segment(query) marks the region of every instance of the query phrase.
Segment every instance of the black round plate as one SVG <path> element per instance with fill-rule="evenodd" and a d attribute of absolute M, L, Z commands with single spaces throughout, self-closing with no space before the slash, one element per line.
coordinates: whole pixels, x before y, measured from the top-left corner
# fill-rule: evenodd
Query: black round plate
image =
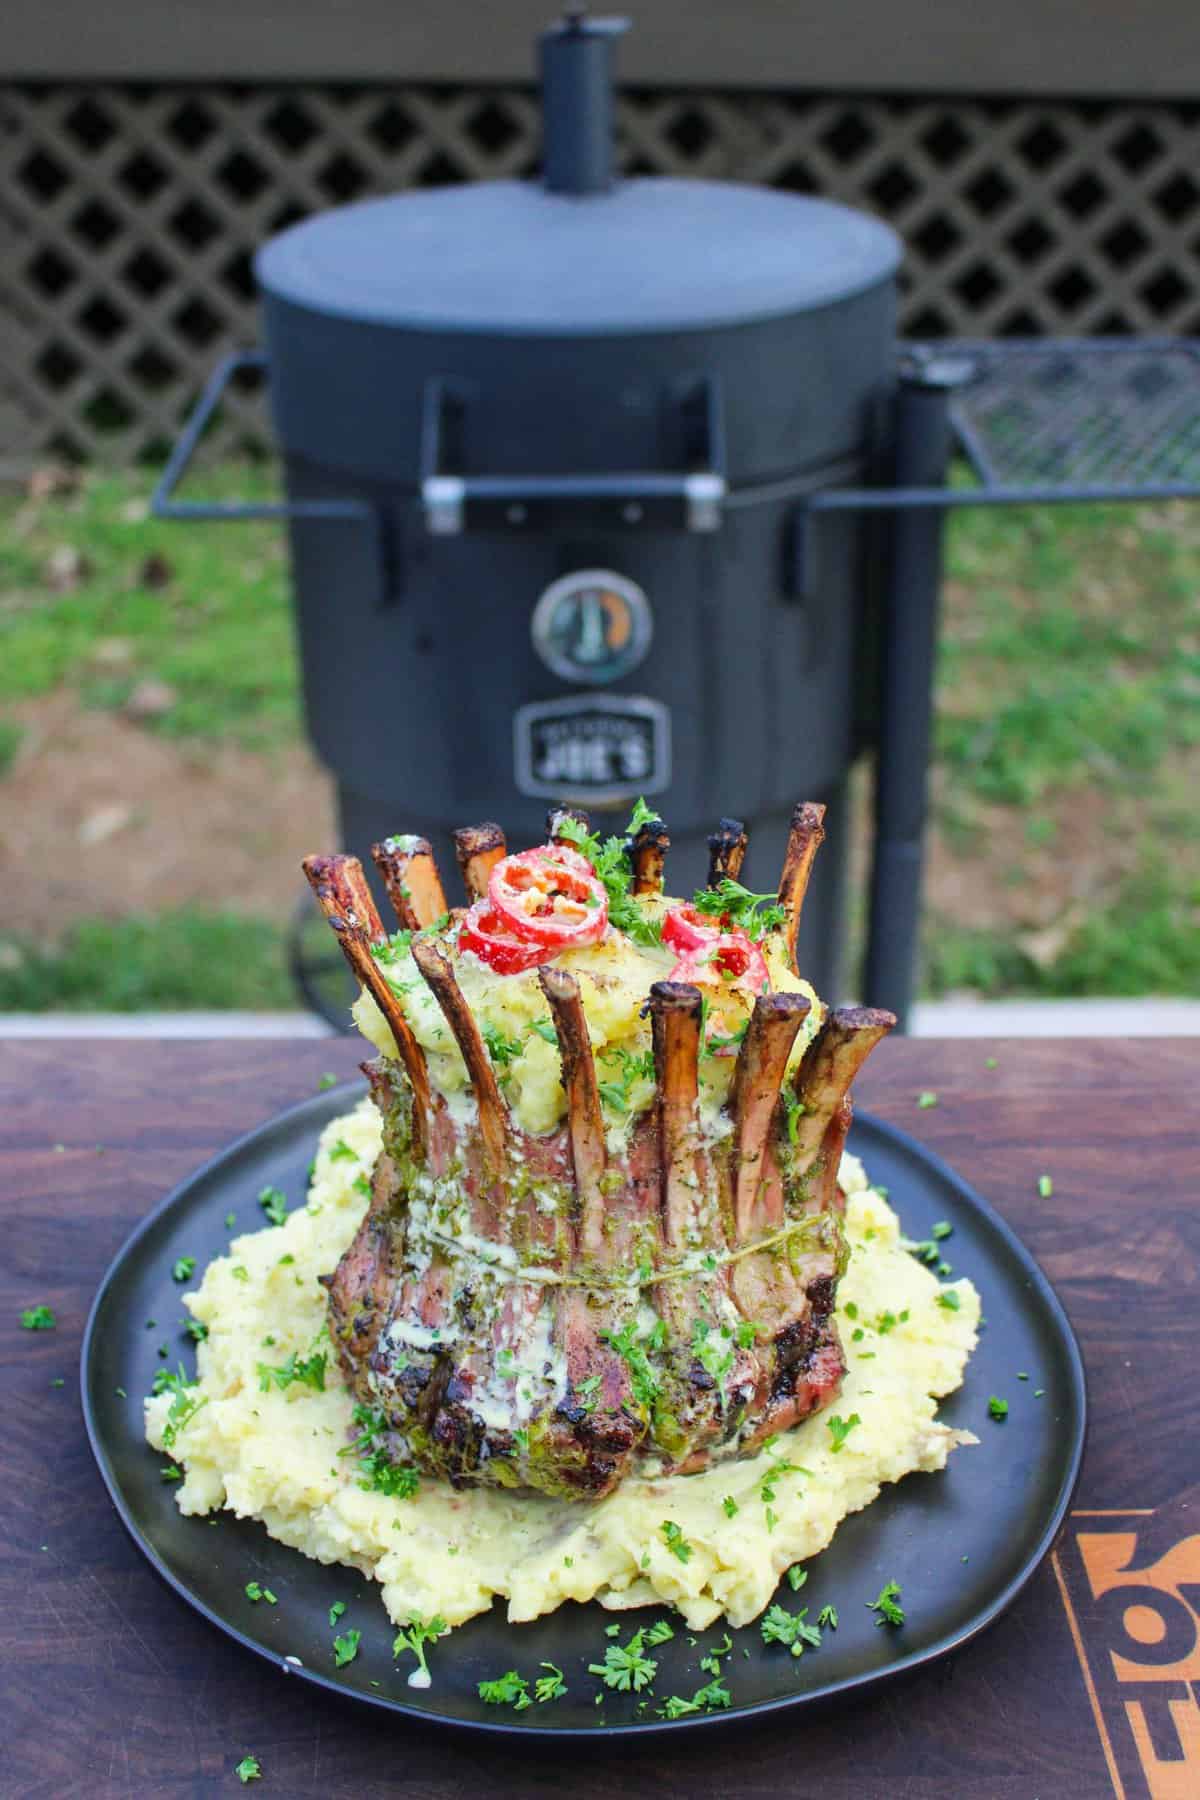
<path fill-rule="evenodd" d="M 359 1099 L 362 1089 L 344 1087 L 312 1098 L 234 1144 L 169 1196 L 136 1230 L 106 1275 L 91 1311 L 82 1351 L 82 1401 L 93 1452 L 116 1508 L 139 1548 L 177 1592 L 228 1635 L 291 1675 L 421 1719 L 515 1734 L 607 1735 L 675 1730 L 827 1698 L 912 1669 L 959 1646 L 995 1619 L 1021 1591 L 1049 1547 L 1067 1509 L 1078 1472 L 1085 1432 L 1085 1384 L 1079 1351 L 1063 1309 L 1036 1263 L 996 1213 L 940 1161 L 903 1133 L 866 1115 L 856 1119 L 850 1142 L 916 1239 L 942 1219 L 954 1227 L 943 1247 L 956 1275 L 969 1275 L 981 1291 L 986 1324 L 962 1388 L 941 1406 L 945 1422 L 974 1430 L 982 1443 L 955 1453 L 943 1474 L 911 1476 L 841 1525 L 831 1546 L 812 1562 L 801 1600 L 783 1583 L 779 1599 L 815 1618 L 828 1603 L 837 1607 L 840 1625 L 798 1660 L 779 1644 L 763 1645 L 757 1623 L 738 1631 L 726 1667 L 732 1710 L 663 1721 L 653 1710 L 671 1693 L 689 1697 L 709 1680 L 698 1659 L 724 1636 L 722 1626 L 690 1637 L 678 1622 L 674 1640 L 660 1648 L 654 1699 L 639 1713 L 637 1696 L 612 1693 L 586 1671 L 604 1656 L 605 1626 L 620 1618 L 623 1636 L 665 1610 L 619 1615 L 572 1603 L 530 1625 L 508 1626 L 501 1605 L 461 1627 L 431 1652 L 433 1687 L 423 1692 L 405 1685 L 412 1657 L 392 1661 L 392 1632 L 374 1584 L 351 1569 L 321 1566 L 271 1539 L 259 1524 L 218 1513 L 215 1524 L 180 1516 L 158 1455 L 143 1442 L 141 1400 L 162 1364 L 157 1346 L 169 1343 L 171 1367 L 193 1363 L 171 1264 L 181 1255 L 195 1256 L 198 1270 L 228 1246 L 230 1211 L 240 1232 L 262 1224 L 255 1196 L 268 1183 L 299 1199 L 321 1127 Z M 481 1703 L 476 1684 L 515 1668 L 532 1683 L 543 1659 L 565 1671 L 567 1696 L 518 1712 Z M 900 1628 L 879 1624 L 870 1603 L 889 1580 L 899 1583 L 907 1618 Z M 331 1640 L 352 1627 L 362 1633 L 356 1660 L 335 1670 Z M 252 1603 L 243 1590 L 251 1579 L 272 1590 L 278 1604 Z M 988 1417 L 992 1394 L 1009 1402 L 1003 1423 Z M 346 1601 L 346 1613 L 331 1627 L 329 1608 Z"/>

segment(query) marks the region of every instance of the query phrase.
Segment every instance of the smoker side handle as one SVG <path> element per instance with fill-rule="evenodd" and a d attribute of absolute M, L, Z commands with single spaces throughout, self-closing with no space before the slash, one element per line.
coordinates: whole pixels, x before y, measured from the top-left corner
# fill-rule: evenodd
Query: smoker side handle
<path fill-rule="evenodd" d="M 171 452 L 150 499 L 150 513 L 157 518 L 188 521 L 305 520 L 357 523 L 366 526 L 372 535 L 376 581 L 376 605 L 388 606 L 399 594 L 400 582 L 389 540 L 386 520 L 380 508 L 361 500 L 345 499 L 269 502 L 223 501 L 183 501 L 174 497 L 200 441 L 233 376 L 242 368 L 268 369 L 268 356 L 261 349 L 246 349 L 226 354 L 211 374 L 190 417 Z"/>

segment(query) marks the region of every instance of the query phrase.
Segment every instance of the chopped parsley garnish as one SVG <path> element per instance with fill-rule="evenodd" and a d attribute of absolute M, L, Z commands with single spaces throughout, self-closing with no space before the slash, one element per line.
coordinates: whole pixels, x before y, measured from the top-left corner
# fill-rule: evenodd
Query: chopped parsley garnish
<path fill-rule="evenodd" d="M 186 1330 L 194 1342 L 201 1342 L 207 1339 L 209 1335 L 209 1326 L 205 1322 L 195 1319 L 189 1319 L 183 1322 Z"/>
<path fill-rule="evenodd" d="M 732 1518 L 736 1516 L 740 1509 L 735 1499 L 731 1495 L 726 1495 L 722 1501 L 722 1506 L 725 1513 L 728 1518 Z"/>
<path fill-rule="evenodd" d="M 815 1648 L 820 1646 L 821 1634 L 818 1628 L 807 1623 L 807 1607 L 796 1614 L 789 1613 L 782 1605 L 774 1604 L 762 1618 L 760 1627 L 763 1643 L 778 1642 L 788 1647 L 795 1658 L 801 1656 L 806 1647 Z"/>
<path fill-rule="evenodd" d="M 714 1328 L 706 1321 L 697 1318 L 694 1324 L 692 1350 L 693 1357 L 716 1384 L 723 1395 L 725 1382 L 734 1365 L 733 1334 L 725 1327 Z"/>
<path fill-rule="evenodd" d="M 998 1065 L 998 1060 L 995 1056 L 990 1056 L 985 1059 L 985 1068 L 990 1069 L 995 1069 Z"/>
<path fill-rule="evenodd" d="M 787 916 L 775 893 L 755 894 L 729 877 L 724 877 L 715 888 L 698 889 L 692 900 L 696 910 L 704 914 L 728 920 L 731 927 L 743 930 L 753 941 L 760 941 L 768 931 L 783 926 Z"/>
<path fill-rule="evenodd" d="M 410 1618 L 407 1622 L 407 1628 L 398 1632 L 394 1640 L 392 1652 L 394 1658 L 398 1658 L 407 1651 L 413 1654 L 421 1671 L 428 1675 L 426 1646 L 434 1643 L 451 1629 L 440 1615 L 435 1615 L 429 1619 Z"/>
<path fill-rule="evenodd" d="M 669 1696 L 661 1707 L 656 1709 L 659 1715 L 668 1719 L 675 1719 L 713 1708 L 726 1708 L 732 1703 L 729 1691 L 719 1679 L 715 1679 L 695 1694 L 690 1701 L 676 1695 Z"/>
<path fill-rule="evenodd" d="M 788 1581 L 792 1591 L 799 1591 L 804 1585 L 807 1579 L 807 1571 L 801 1564 L 792 1564 L 786 1572 Z"/>
<path fill-rule="evenodd" d="M 369 1200 L 371 1196 L 371 1188 L 370 1181 L 364 1173 L 360 1172 L 353 1180 L 352 1187 L 364 1197 Z"/>
<path fill-rule="evenodd" d="M 207 1403 L 207 1398 L 197 1399 L 189 1391 L 198 1384 L 193 1380 L 189 1380 L 181 1365 L 175 1376 L 164 1369 L 156 1371 L 151 1392 L 156 1395 L 166 1392 L 172 1393 L 172 1402 L 164 1422 L 162 1433 L 164 1448 L 171 1450 L 179 1433 Z"/>
<path fill-rule="evenodd" d="M 548 1702 L 564 1696 L 567 1690 L 562 1670 L 551 1662 L 543 1661 L 538 1665 L 548 1673 L 535 1679 L 535 1698 L 540 1703 Z"/>
<path fill-rule="evenodd" d="M 502 1069 L 523 1054 L 523 1045 L 519 1039 L 506 1036 L 502 1030 L 492 1024 L 485 1024 L 483 1028 L 483 1037 L 490 1059 L 495 1066 Z"/>
<path fill-rule="evenodd" d="M 333 1641 L 333 1653 L 335 1666 L 339 1668 L 347 1665 L 356 1658 L 361 1637 L 361 1630 L 353 1629 L 342 1635 L 335 1637 Z"/>
<path fill-rule="evenodd" d="M 339 1137 L 330 1148 L 329 1155 L 330 1161 L 347 1160 L 356 1160 L 356 1152 L 346 1143 L 344 1139 Z"/>
<path fill-rule="evenodd" d="M 321 1075 L 318 1081 L 318 1091 L 324 1091 L 333 1087 L 337 1084 L 337 1075 L 328 1072 Z"/>
<path fill-rule="evenodd" d="M 780 1090 L 785 1112 L 786 1130 L 789 1143 L 794 1147 L 798 1146 L 800 1121 L 806 1111 L 805 1105 L 799 1098 L 790 1085 L 785 1084 Z"/>
<path fill-rule="evenodd" d="M 931 1228 L 931 1238 L 937 1241 L 941 1241 L 953 1234 L 953 1226 L 947 1221 L 934 1222 Z"/>
<path fill-rule="evenodd" d="M 756 1341 L 757 1331 L 753 1322 L 744 1320 L 738 1326 L 736 1334 L 736 1342 L 740 1348 L 751 1348 Z"/>
<path fill-rule="evenodd" d="M 172 1266 L 172 1277 L 178 1284 L 190 1279 L 194 1272 L 197 1260 L 192 1256 L 180 1256 Z"/>
<path fill-rule="evenodd" d="M 233 1278 L 243 1282 L 248 1282 L 249 1278 L 249 1273 L 246 1266 L 238 1264 L 233 1266 L 230 1272 Z"/>
<path fill-rule="evenodd" d="M 826 1421 L 832 1440 L 832 1452 L 837 1454 L 841 1450 L 850 1432 L 862 1423 L 858 1413 L 852 1413 L 847 1420 L 832 1414 Z"/>
<path fill-rule="evenodd" d="M 281 1391 L 285 1391 L 295 1383 L 309 1386 L 318 1391 L 325 1392 L 325 1378 L 328 1360 L 327 1352 L 321 1351 L 302 1359 L 293 1351 L 283 1365 L 274 1366 L 259 1362 L 257 1366 L 260 1391 L 268 1393 L 273 1385 Z"/>
<path fill-rule="evenodd" d="M 992 1394 L 988 1402 L 988 1411 L 991 1418 L 996 1421 L 1002 1421 L 1007 1418 L 1009 1410 L 1008 1401 Z"/>
<path fill-rule="evenodd" d="M 944 1309 L 956 1312 L 960 1310 L 960 1298 L 957 1292 L 950 1290 L 944 1290 L 937 1295 L 937 1304 Z"/>
<path fill-rule="evenodd" d="M 495 1705 L 512 1704 L 519 1712 L 531 1704 L 527 1681 L 514 1670 L 510 1670 L 496 1680 L 478 1682 L 478 1695 L 486 1704 Z"/>
<path fill-rule="evenodd" d="M 232 1211 L 228 1211 L 224 1218 L 224 1225 L 227 1230 L 232 1230 L 236 1224 L 236 1214 Z"/>
<path fill-rule="evenodd" d="M 20 1322 L 23 1329 L 31 1331 L 50 1330 L 56 1328 L 56 1318 L 51 1308 L 44 1304 L 39 1304 L 23 1310 L 20 1316 Z"/>
<path fill-rule="evenodd" d="M 590 832 L 577 820 L 563 816 L 557 825 L 558 836 L 580 851 L 591 863 L 608 896 L 609 919 L 612 925 L 643 946 L 657 945 L 661 940 L 661 925 L 644 912 L 630 893 L 631 871 L 626 851 L 627 837 L 615 835 L 603 840 Z M 639 800 L 635 806 L 628 826 L 628 836 L 632 837 L 644 825 L 660 817 Z"/>
<path fill-rule="evenodd" d="M 928 1091 L 924 1091 L 917 1096 L 917 1104 L 920 1109 L 928 1109 L 934 1107 L 938 1104 L 938 1096 L 936 1092 Z"/>
<path fill-rule="evenodd" d="M 272 1606 L 277 1604 L 277 1596 L 268 1588 L 261 1586 L 256 1580 L 252 1580 L 245 1585 L 244 1593 L 253 1604 L 263 1600 Z"/>
<path fill-rule="evenodd" d="M 629 1111 L 633 1087 L 638 1080 L 653 1081 L 655 1074 L 653 1051 L 633 1052 L 624 1047 L 615 1045 L 607 1047 L 599 1053 L 605 1061 L 618 1061 L 622 1074 L 619 1080 L 598 1083 L 598 1091 L 602 1100 L 614 1111 L 624 1113 Z"/>
<path fill-rule="evenodd" d="M 1043 1174 L 1039 1177 L 1037 1185 L 1039 1196 L 1045 1199 L 1051 1197 L 1053 1193 L 1053 1182 L 1051 1177 L 1047 1174 Z"/>
<path fill-rule="evenodd" d="M 342 1601 L 335 1601 L 329 1609 L 329 1623 L 331 1627 L 336 1626 L 339 1618 L 343 1615 L 346 1610 L 346 1603 Z"/>
<path fill-rule="evenodd" d="M 831 1604 L 827 1604 L 819 1612 L 817 1622 L 818 1626 L 823 1629 L 838 1629 L 838 1615 L 836 1607 Z"/>
<path fill-rule="evenodd" d="M 235 1767 L 235 1774 L 243 1785 L 261 1779 L 261 1765 L 258 1759 L 252 1755 L 246 1755 Z"/>
<path fill-rule="evenodd" d="M 160 1473 L 163 1480 L 169 1482 L 176 1482 L 184 1479 L 184 1471 L 174 1463 L 161 1466 Z"/>
<path fill-rule="evenodd" d="M 693 1554 L 693 1548 L 684 1537 L 678 1524 L 670 1520 L 662 1522 L 660 1529 L 668 1549 L 682 1562 L 686 1564 Z"/>
<path fill-rule="evenodd" d="M 606 1685 L 621 1692 L 642 1691 L 654 1679 L 658 1665 L 656 1659 L 644 1656 L 645 1628 L 634 1633 L 627 1645 L 612 1643 L 606 1647 L 603 1664 L 588 1664 L 588 1672 L 600 1676 Z"/>
<path fill-rule="evenodd" d="M 666 1336 L 665 1322 L 658 1319 L 646 1339 L 639 1338 L 635 1322 L 629 1319 L 618 1333 L 601 1333 L 603 1339 L 621 1356 L 626 1365 L 634 1398 L 648 1410 L 652 1409 L 660 1391 L 660 1384 L 647 1355 L 647 1349 L 661 1348 Z"/>
<path fill-rule="evenodd" d="M 732 1649 L 732 1640 L 729 1634 L 725 1632 L 721 1643 L 710 1648 L 699 1660 L 699 1665 L 701 1669 L 715 1676 L 720 1677 L 722 1659 L 729 1654 Z"/>
<path fill-rule="evenodd" d="M 258 1203 L 271 1224 L 281 1227 L 286 1217 L 286 1196 L 278 1189 L 272 1186 L 262 1188 L 258 1196 Z"/>
<path fill-rule="evenodd" d="M 668 1620 L 664 1618 L 645 1630 L 645 1640 L 651 1647 L 655 1647 L 665 1642 L 672 1640 L 674 1636 L 674 1630 Z"/>
<path fill-rule="evenodd" d="M 386 1418 L 382 1411 L 356 1404 L 352 1414 L 353 1422 L 361 1428 L 359 1437 L 337 1454 L 342 1457 L 355 1454 L 358 1458 L 359 1478 L 358 1485 L 362 1490 L 378 1492 L 391 1498 L 412 1499 L 419 1490 L 419 1477 L 416 1469 L 394 1463 L 389 1459 L 385 1446 L 378 1441 L 387 1431 Z"/>
<path fill-rule="evenodd" d="M 876 1611 L 879 1615 L 875 1622 L 877 1626 L 885 1624 L 896 1626 L 903 1625 L 906 1616 L 904 1609 L 898 1604 L 902 1588 L 893 1581 L 885 1584 L 874 1602 L 867 1603 L 868 1609 Z"/>
<path fill-rule="evenodd" d="M 557 1034 L 552 1021 L 548 1018 L 531 1022 L 529 1029 L 534 1034 L 551 1045 L 557 1045 Z"/>

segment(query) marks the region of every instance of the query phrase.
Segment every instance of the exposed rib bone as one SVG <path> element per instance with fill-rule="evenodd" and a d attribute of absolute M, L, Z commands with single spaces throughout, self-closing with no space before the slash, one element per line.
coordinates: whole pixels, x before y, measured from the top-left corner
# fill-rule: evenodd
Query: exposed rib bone
<path fill-rule="evenodd" d="M 816 852 L 824 838 L 823 823 L 825 807 L 819 803 L 801 802 L 794 808 L 779 890 L 778 898 L 786 913 L 785 933 L 793 966 L 797 966 L 796 938 L 804 900 Z"/>
<path fill-rule="evenodd" d="M 650 987 L 649 996 L 657 1087 L 665 1236 L 670 1244 L 681 1247 L 695 1210 L 699 1186 L 697 1173 L 698 1127 L 698 1065 L 702 997 L 699 989 L 687 983 L 657 982 Z"/>
<path fill-rule="evenodd" d="M 735 1238 L 740 1243 L 748 1235 L 762 1178 L 771 1125 L 778 1107 L 780 1090 L 793 1042 L 812 1005 L 807 997 L 792 991 L 758 996 L 739 1052 L 731 1095 L 731 1108 L 734 1119 L 734 1166 L 733 1191 Z"/>
<path fill-rule="evenodd" d="M 710 855 L 708 879 L 708 886 L 713 889 L 726 877 L 735 881 L 739 879 L 748 841 L 746 828 L 743 822 L 730 818 L 721 818 L 717 831 L 707 839 Z"/>
<path fill-rule="evenodd" d="M 412 1132 L 414 1154 L 422 1161 L 427 1153 L 431 1101 L 425 1057 L 400 1004 L 371 953 L 371 943 L 385 935 L 358 858 L 344 855 L 331 856 L 311 855 L 301 864 L 322 912 L 336 934 L 350 968 L 360 983 L 371 995 L 389 1027 L 408 1078 L 413 1097 Z"/>
<path fill-rule="evenodd" d="M 504 857 L 506 850 L 505 836 L 500 826 L 492 822 L 484 822 L 478 825 L 460 828 L 453 833 L 456 854 L 469 899 L 478 899 L 486 895 L 489 875 L 496 863 Z"/>
<path fill-rule="evenodd" d="M 794 1090 L 804 1109 L 795 1131 L 794 1150 L 800 1167 L 813 1158 L 851 1083 L 873 1048 L 897 1023 L 892 1012 L 867 1008 L 844 1008 L 831 1013 L 807 1050 L 795 1077 Z"/>
<path fill-rule="evenodd" d="M 580 1245 L 585 1254 L 599 1258 L 605 1249 L 605 1202 L 602 1181 L 607 1165 L 605 1137 L 592 1049 L 578 982 L 569 972 L 544 965 L 539 971 L 539 980 L 552 1012 L 559 1045 L 576 1186 L 580 1200 Z"/>
<path fill-rule="evenodd" d="M 390 837 L 372 846 L 372 856 L 386 887 L 390 901 L 403 928 L 409 930 L 422 930 L 447 912 L 446 899 L 431 847 L 427 840 L 417 837 Z"/>
<path fill-rule="evenodd" d="M 429 939 L 414 939 L 412 946 L 412 955 L 445 1016 L 464 1060 L 477 1104 L 480 1134 L 487 1154 L 497 1170 L 503 1164 L 507 1133 L 507 1112 L 478 1026 L 448 961 Z"/>
<path fill-rule="evenodd" d="M 546 829 L 548 841 L 570 843 L 570 839 L 562 836 L 560 828 L 564 821 L 571 821 L 582 827 L 585 833 L 590 831 L 590 818 L 587 812 L 575 808 L 560 806 L 549 809 L 546 816 Z"/>
<path fill-rule="evenodd" d="M 633 870 L 632 891 L 634 895 L 660 894 L 663 888 L 665 855 L 671 843 L 667 829 L 662 820 L 654 819 L 642 824 L 632 841 L 629 852 Z"/>

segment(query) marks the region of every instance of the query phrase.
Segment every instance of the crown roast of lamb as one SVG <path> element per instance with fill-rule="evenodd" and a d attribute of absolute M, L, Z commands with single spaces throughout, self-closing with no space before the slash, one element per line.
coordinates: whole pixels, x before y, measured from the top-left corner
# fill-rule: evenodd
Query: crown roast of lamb
<path fill-rule="evenodd" d="M 848 1090 L 858 1068 L 895 1019 L 876 1009 L 827 1010 L 795 970 L 796 929 L 813 858 L 823 836 L 821 806 L 796 807 L 778 895 L 752 895 L 739 881 L 747 834 L 731 819 L 712 836 L 709 886 L 685 904 L 663 897 L 665 827 L 639 802 L 627 838 L 597 839 L 581 813 L 552 811 L 545 845 L 510 856 L 500 828 L 486 823 L 455 834 L 468 907 L 449 910 L 428 842 L 390 838 L 372 852 L 402 930 L 386 934 L 359 861 L 349 856 L 310 856 L 304 870 L 363 992 L 354 1014 L 381 1053 L 364 1067 L 384 1125 L 363 1225 L 327 1283 L 330 1333 L 358 1401 L 385 1415 L 395 1456 L 458 1484 L 482 1482 L 566 1497 L 602 1497 L 629 1475 L 687 1474 L 748 1452 L 836 1397 L 845 1365 L 832 1314 L 844 1256 L 837 1171 L 851 1115 Z"/>

